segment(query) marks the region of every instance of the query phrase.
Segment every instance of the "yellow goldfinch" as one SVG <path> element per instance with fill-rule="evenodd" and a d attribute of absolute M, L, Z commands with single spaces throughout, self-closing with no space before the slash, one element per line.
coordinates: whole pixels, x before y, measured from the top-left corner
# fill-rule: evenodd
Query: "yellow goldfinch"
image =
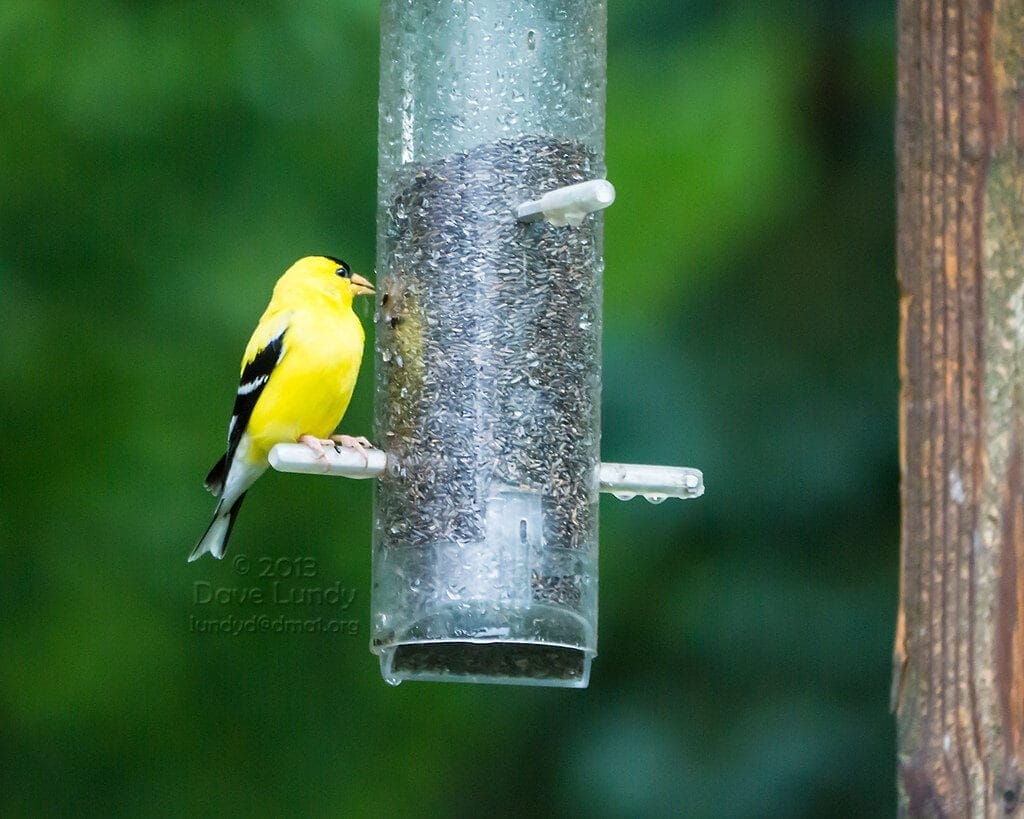
<path fill-rule="evenodd" d="M 206 477 L 205 485 L 219 500 L 211 523 L 187 560 L 194 561 L 206 552 L 221 559 L 245 493 L 268 466 L 268 452 L 277 443 L 303 442 L 326 461 L 324 446 L 339 443 L 364 452 L 371 445 L 366 439 L 339 435 L 329 437 L 339 424 L 349 404 L 355 386 L 364 343 L 364 330 L 351 305 L 355 295 L 375 293 L 371 282 L 352 272 L 345 262 L 328 256 L 312 256 L 299 259 L 276 283 L 271 300 L 245 350 L 233 413 L 229 424 L 227 451 Z"/>

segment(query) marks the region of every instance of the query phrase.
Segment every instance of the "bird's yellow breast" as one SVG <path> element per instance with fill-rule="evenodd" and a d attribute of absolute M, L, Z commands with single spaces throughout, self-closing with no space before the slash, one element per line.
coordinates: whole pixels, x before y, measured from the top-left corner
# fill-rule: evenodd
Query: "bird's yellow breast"
<path fill-rule="evenodd" d="M 324 439 L 337 428 L 349 404 L 357 378 L 364 345 L 364 331 L 351 306 L 298 306 L 291 313 L 284 339 L 284 352 L 254 407 L 247 430 L 252 442 L 250 459 L 265 460 L 270 449 L 278 443 L 294 442 L 307 433 Z"/>

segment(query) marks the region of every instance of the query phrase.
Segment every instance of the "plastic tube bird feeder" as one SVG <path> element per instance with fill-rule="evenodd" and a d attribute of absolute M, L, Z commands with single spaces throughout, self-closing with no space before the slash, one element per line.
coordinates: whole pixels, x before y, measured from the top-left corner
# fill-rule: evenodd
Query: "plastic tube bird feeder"
<path fill-rule="evenodd" d="M 606 10 L 604 0 L 422 0 L 385 0 L 382 4 L 379 144 L 375 444 L 370 464 L 348 451 L 331 456 L 333 474 L 376 478 L 373 545 L 372 644 L 386 681 L 446 680 L 585 687 L 597 648 L 598 500 L 601 490 L 623 497 L 698 497 L 704 490 L 698 470 L 600 463 L 602 210 L 615 198 L 604 167 Z M 304 446 L 275 447 L 270 463 L 291 472 L 322 470 Z"/>

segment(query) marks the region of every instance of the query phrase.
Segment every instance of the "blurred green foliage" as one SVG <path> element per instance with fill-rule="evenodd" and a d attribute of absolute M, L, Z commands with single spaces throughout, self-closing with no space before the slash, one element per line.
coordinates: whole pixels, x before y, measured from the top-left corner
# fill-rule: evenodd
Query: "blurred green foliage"
<path fill-rule="evenodd" d="M 230 563 L 184 563 L 213 506 L 200 481 L 221 448 L 239 354 L 277 276 L 293 259 L 314 251 L 342 255 L 359 271 L 373 269 L 378 7 L 372 2 L 5 2 L 0 5 L 0 341 L 0 429 L 3 434 L 0 721 L 0 810 L 3 814 L 466 815 L 520 808 L 538 814 L 741 816 L 887 815 L 893 809 L 893 731 L 886 705 L 898 542 L 892 132 L 893 4 L 790 0 L 768 4 L 692 0 L 610 4 L 607 164 L 621 202 L 606 215 L 604 458 L 692 465 L 705 469 L 709 494 L 696 503 L 602 502 L 601 651 L 587 692 L 418 683 L 387 688 L 368 649 L 370 486 L 269 473 L 255 489 L 233 537 L 233 555 L 315 557 L 322 580 L 355 589 L 359 637 L 193 634 L 195 581 L 237 586 Z M 368 362 L 345 428 L 370 430 L 371 378 Z M 242 604 L 217 607 L 243 616 L 258 609 Z"/>

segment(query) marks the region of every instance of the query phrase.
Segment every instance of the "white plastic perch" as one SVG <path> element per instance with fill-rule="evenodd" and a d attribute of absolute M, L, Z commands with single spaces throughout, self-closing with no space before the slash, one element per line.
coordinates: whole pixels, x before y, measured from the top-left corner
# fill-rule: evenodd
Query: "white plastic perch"
<path fill-rule="evenodd" d="M 579 226 L 587 214 L 606 208 L 615 201 L 615 189 L 611 183 L 603 179 L 595 179 L 549 191 L 536 200 L 527 201 L 519 205 L 516 211 L 517 218 L 521 221 L 530 222 L 543 218 L 556 226 Z"/>
<path fill-rule="evenodd" d="M 640 494 L 655 504 L 669 498 L 687 499 L 700 497 L 704 493 L 703 474 L 693 468 L 613 463 L 601 463 L 599 472 L 600 492 L 613 494 L 621 500 L 628 500 Z M 357 479 L 375 478 L 383 474 L 387 466 L 387 456 L 382 450 L 368 449 L 366 461 L 355 449 L 344 448 L 326 449 L 327 460 L 325 465 L 305 444 L 279 444 L 272 449 L 269 456 L 270 465 L 282 472 L 341 476 Z"/>
<path fill-rule="evenodd" d="M 640 494 L 653 503 L 658 503 L 670 497 L 682 499 L 697 498 L 704 494 L 703 474 L 700 470 L 684 467 L 612 463 L 601 463 L 599 475 L 600 479 L 600 491 L 613 494 L 620 500 L 629 500 Z"/>
<path fill-rule="evenodd" d="M 280 444 L 273 447 L 269 454 L 270 465 L 279 471 L 306 474 L 332 475 L 357 479 L 377 478 L 386 470 L 387 458 L 383 451 L 376 449 L 368 449 L 366 460 L 356 449 L 341 447 L 325 447 L 327 458 L 326 464 L 318 458 L 312 450 L 303 444 Z"/>

